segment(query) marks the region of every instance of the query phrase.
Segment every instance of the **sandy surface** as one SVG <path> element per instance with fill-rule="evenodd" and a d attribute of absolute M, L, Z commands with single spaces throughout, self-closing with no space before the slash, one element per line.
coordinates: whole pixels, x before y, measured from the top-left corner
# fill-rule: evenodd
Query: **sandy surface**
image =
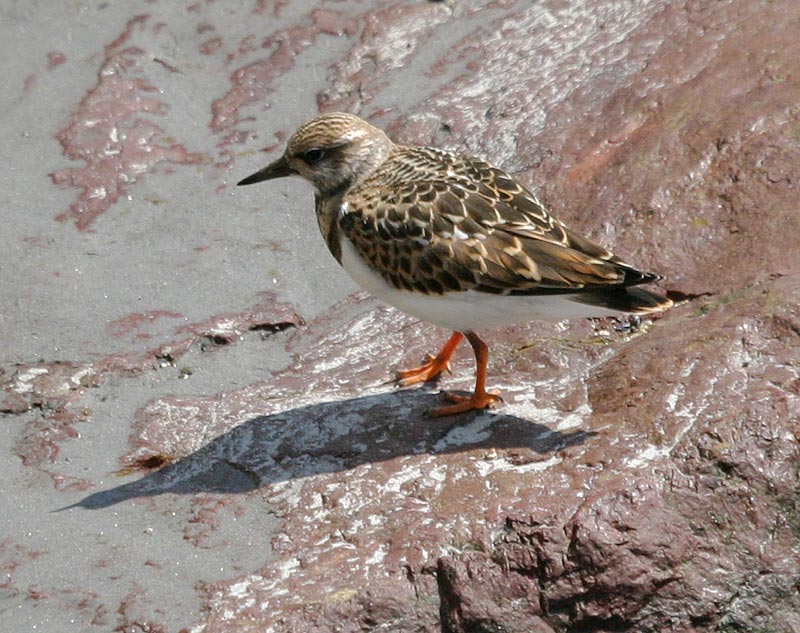
<path fill-rule="evenodd" d="M 264 161 L 255 150 L 276 141 L 273 134 L 316 112 L 315 94 L 323 87 L 319 66 L 345 42 L 337 35 L 322 35 L 320 44 L 300 55 L 284 97 L 246 104 L 239 116 L 253 117 L 248 143 L 225 144 L 230 130 L 213 130 L 211 104 L 231 90 L 231 75 L 243 62 L 225 63 L 230 43 L 290 24 L 308 11 L 310 3 L 292 3 L 275 16 L 270 7 L 257 14 L 253 2 L 234 9 L 200 3 L 191 11 L 182 3 L 129 3 L 81 2 L 62 5 L 7 3 L 0 11 L 0 45 L 5 63 L 5 89 L 0 97 L 2 152 L 1 253 L 0 362 L 9 376 L 17 363 L 87 363 L 114 355 L 137 356 L 136 368 L 109 375 L 80 399 L 87 416 L 42 462 L 22 457 L 20 446 L 39 430 L 40 408 L 3 418 L 1 441 L 0 554 L 3 576 L 0 611 L 5 631 L 114 630 L 129 618 L 156 622 L 173 632 L 200 617 L 200 584 L 254 569 L 270 556 L 270 534 L 276 520 L 259 496 L 238 500 L 217 514 L 219 535 L 202 535 L 202 507 L 180 494 L 159 505 L 131 501 L 98 511 L 58 510 L 84 498 L 87 492 L 139 478 L 139 474 L 118 475 L 136 409 L 164 394 L 206 395 L 240 387 L 289 361 L 280 333 L 266 338 L 256 330 L 211 355 L 196 345 L 174 366 L 141 360 L 147 351 L 181 337 L 177 330 L 228 313 L 242 314 L 263 301 L 262 291 L 289 300 L 303 318 L 312 318 L 355 289 L 326 251 L 309 210 L 313 193 L 299 182 L 283 181 L 271 189 L 272 206 L 230 185 Z M 226 503 L 223 495 L 207 493 L 202 504 Z M 221 49 L 213 50 L 215 34 L 225 39 Z M 95 209 L 101 210 L 89 223 L 81 219 Z M 119 182 L 119 191 L 102 187 Z"/>

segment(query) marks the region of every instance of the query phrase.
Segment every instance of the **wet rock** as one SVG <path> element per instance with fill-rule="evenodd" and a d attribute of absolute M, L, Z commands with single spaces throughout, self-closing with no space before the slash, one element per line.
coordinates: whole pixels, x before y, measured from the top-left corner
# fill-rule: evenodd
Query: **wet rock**
<path fill-rule="evenodd" d="M 404 70 L 392 68 L 380 30 L 365 30 L 347 62 L 334 67 L 336 88 L 323 94 L 324 107 L 374 113 L 400 141 L 439 144 L 488 155 L 539 188 L 559 216 L 640 264 L 666 274 L 665 288 L 697 298 L 627 339 L 607 339 L 595 348 L 584 325 L 574 325 L 567 345 L 554 328 L 534 325 L 494 335 L 492 379 L 506 388 L 508 403 L 497 412 L 463 418 L 446 431 L 419 417 L 423 408 L 419 391 L 383 396 L 376 385 L 383 367 L 399 363 L 398 346 L 418 357 L 429 331 L 387 311 L 340 320 L 341 310 L 297 336 L 295 367 L 216 408 L 215 454 L 234 453 L 253 468 L 285 522 L 275 542 L 282 563 L 263 568 L 261 581 L 248 583 L 244 601 L 225 583 L 212 587 L 217 609 L 233 615 L 225 625 L 201 624 L 203 630 L 221 630 L 254 617 L 245 604 L 270 605 L 270 623 L 292 622 L 288 630 L 312 630 L 333 609 L 356 630 L 369 630 L 363 619 L 367 594 L 386 606 L 381 627 L 405 631 L 398 622 L 448 631 L 627 630 L 797 629 L 797 445 L 800 260 L 788 254 L 796 251 L 797 117 L 797 7 L 787 2 L 764 6 L 729 2 L 681 6 L 653 2 L 626 13 L 610 3 L 584 10 L 546 4 L 499 11 L 429 65 L 429 92 L 397 119 L 381 108 L 388 95 L 387 72 L 402 84 Z M 407 49 L 421 55 L 431 31 L 408 24 Z M 172 402 L 169 417 L 203 414 L 206 404 Z M 315 395 L 292 398 L 282 385 L 299 389 L 304 380 Z M 165 415 L 153 409 L 148 425 L 163 427 Z M 456 7 L 451 19 L 469 23 L 468 9 Z M 252 413 L 235 416 L 249 402 Z"/>
<path fill-rule="evenodd" d="M 135 187 L 134 173 L 202 163 L 225 174 L 245 142 L 278 148 L 287 131 L 276 126 L 260 139 L 253 116 L 297 95 L 285 94 L 306 50 L 329 46 L 329 59 L 314 71 L 327 79 L 317 99 L 323 110 L 350 109 L 384 126 L 399 142 L 441 145 L 489 157 L 535 188 L 560 218 L 638 265 L 665 275 L 661 288 L 687 300 L 659 319 L 630 329 L 609 322 L 535 323 L 486 334 L 491 348 L 490 385 L 503 389 L 505 402 L 494 411 L 431 421 L 423 413 L 442 401 L 436 387 L 396 391 L 389 383 L 396 368 L 415 364 L 447 336 L 359 294 L 340 302 L 285 338 L 291 362 L 234 391 L 158 396 L 124 415 L 133 422 L 122 472 L 144 472 L 138 480 L 103 484 L 48 472 L 57 487 L 85 491 L 75 510 L 101 512 L 132 501 L 154 516 L 191 503 L 180 538 L 205 556 L 225 533 L 224 512 L 237 519 L 248 504 L 281 521 L 273 533 L 247 546 L 247 565 L 199 579 L 204 604 L 187 630 L 508 632 L 587 631 L 800 631 L 800 453 L 800 257 L 798 217 L 800 5 L 789 0 L 756 2 L 521 3 L 495 2 L 337 4 L 335 9 L 259 2 L 249 15 L 256 29 L 228 37 L 196 4 L 188 9 L 200 61 L 215 60 L 229 84 L 208 101 L 208 125 L 219 154 L 211 160 L 186 139 L 172 139 L 166 98 L 155 89 L 190 71 L 144 49 L 168 49 L 173 34 L 156 19 L 134 18 L 98 58 L 98 78 L 58 137 L 68 156 L 87 163 L 55 172 L 53 179 L 80 191 L 62 217 L 87 230 Z M 92 417 L 81 403 L 95 383 L 173 365 L 195 346 L 210 351 L 235 345 L 240 337 L 303 324 L 292 306 L 269 296 L 252 307 L 175 328 L 146 351 L 101 355 L 93 361 L 31 362 L 0 373 L 3 414 L 30 416 L 15 445 L 25 467 L 44 469 Z M 144 593 L 136 585 L 116 607 L 93 597 L 98 621 L 161 631 Z M 110 335 L 148 338 L 152 322 L 181 315 L 150 305 L 115 320 Z M 467 349 L 459 351 L 440 388 L 470 389 L 473 362 Z M 0 548 L 12 570 L 24 551 L 10 542 Z M 86 124 L 100 113 L 102 139 Z M 116 135 L 114 121 L 130 126 L 127 140 Z M 36 591 L 38 601 L 70 590 Z"/>

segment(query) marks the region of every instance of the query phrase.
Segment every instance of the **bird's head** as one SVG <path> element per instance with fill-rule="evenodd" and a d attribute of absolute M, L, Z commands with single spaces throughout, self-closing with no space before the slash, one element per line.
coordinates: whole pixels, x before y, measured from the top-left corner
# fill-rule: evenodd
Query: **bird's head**
<path fill-rule="evenodd" d="M 238 185 L 245 185 L 285 176 L 298 175 L 306 179 L 323 195 L 331 195 L 342 192 L 366 179 L 383 163 L 392 151 L 393 144 L 383 131 L 369 124 L 355 115 L 344 113 L 328 113 L 315 118 L 302 125 L 289 140 L 284 154 L 278 159 L 257 172 L 239 182 Z"/>

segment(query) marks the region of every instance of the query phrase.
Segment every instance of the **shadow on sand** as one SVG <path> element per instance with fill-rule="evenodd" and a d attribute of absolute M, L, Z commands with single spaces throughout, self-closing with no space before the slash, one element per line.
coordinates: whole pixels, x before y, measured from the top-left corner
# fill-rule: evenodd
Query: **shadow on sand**
<path fill-rule="evenodd" d="M 595 433 L 578 430 L 565 433 L 554 431 L 543 425 L 498 411 L 477 412 L 454 417 L 430 418 L 424 415 L 425 410 L 441 404 L 441 397 L 421 389 L 360 397 L 347 400 L 309 405 L 269 415 L 255 417 L 223 433 L 198 450 L 135 481 L 89 495 L 69 508 L 100 509 L 131 499 L 165 494 L 225 493 L 229 494 L 246 493 L 261 487 L 298 478 L 350 469 L 366 463 L 375 463 L 413 455 L 462 452 L 478 448 L 511 450 L 524 461 L 541 461 L 536 455 L 546 455 L 585 441 Z"/>

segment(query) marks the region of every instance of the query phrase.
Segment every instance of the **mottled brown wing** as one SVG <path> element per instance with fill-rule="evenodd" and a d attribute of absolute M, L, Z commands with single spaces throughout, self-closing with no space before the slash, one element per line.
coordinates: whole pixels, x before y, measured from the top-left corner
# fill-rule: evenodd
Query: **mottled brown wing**
<path fill-rule="evenodd" d="M 615 258 L 610 251 L 574 233 L 548 214 L 536 198 L 506 173 L 481 161 L 445 154 L 435 157 L 441 162 L 443 157 L 457 162 L 447 166 L 447 178 L 435 179 L 436 171 L 402 182 L 376 183 L 373 191 L 368 187 L 361 190 L 358 197 L 348 201 L 348 210 L 341 222 L 342 231 L 353 243 L 357 251 L 395 287 L 435 294 L 453 290 L 470 290 L 508 294 L 568 293 L 614 286 L 627 286 L 654 280 L 656 276 L 637 271 Z"/>

